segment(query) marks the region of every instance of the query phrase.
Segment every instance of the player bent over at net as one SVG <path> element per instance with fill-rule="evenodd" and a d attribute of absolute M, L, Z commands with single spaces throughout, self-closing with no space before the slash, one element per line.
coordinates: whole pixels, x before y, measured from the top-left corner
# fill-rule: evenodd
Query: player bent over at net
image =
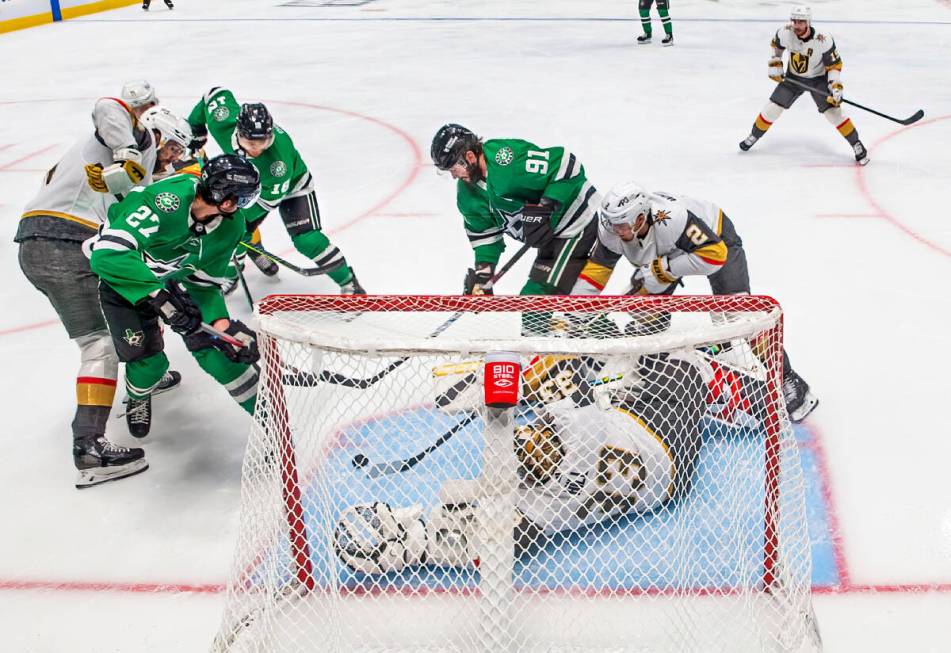
<path fill-rule="evenodd" d="M 624 516 L 651 512 L 688 495 L 701 447 L 701 421 L 706 409 L 707 386 L 702 357 L 691 352 L 642 356 L 636 371 L 637 380 L 598 398 L 574 367 L 563 367 L 541 398 L 552 402 L 537 407 L 537 419 L 515 428 L 514 439 L 519 481 L 515 500 L 519 520 L 514 533 L 515 552 L 523 557 L 545 546 L 553 537 L 595 526 L 608 526 Z M 425 514 L 422 505 L 396 506 L 380 501 L 345 508 L 335 528 L 335 549 L 340 560 L 351 569 L 371 574 L 395 572 L 414 565 L 465 566 L 476 562 L 478 492 L 473 481 L 448 481 L 439 492 L 443 501 Z"/>
<path fill-rule="evenodd" d="M 750 294 L 749 272 L 743 243 L 732 222 L 718 206 L 709 201 L 663 192 L 649 192 L 634 182 L 626 182 L 612 188 L 602 201 L 599 213 L 598 242 L 572 293 L 584 295 L 597 294 L 604 289 L 618 261 L 624 257 L 636 268 L 625 294 L 672 295 L 685 276 L 706 276 L 714 295 Z M 792 369 L 788 354 L 783 350 L 783 393 L 791 420 L 801 422 L 819 404 L 808 384 Z M 661 332 L 669 329 L 671 317 L 669 313 L 636 314 L 626 328 L 627 335 L 638 336 Z M 612 326 L 603 318 L 597 318 L 588 328 L 589 332 L 605 325 Z"/>
<path fill-rule="evenodd" d="M 537 250 L 528 279 L 520 291 L 520 295 L 564 295 L 569 293 L 596 239 L 595 215 L 598 203 L 597 190 L 587 178 L 581 161 L 563 146 L 544 148 L 520 139 L 492 139 L 484 141 L 469 129 L 457 124 L 446 124 L 438 130 L 432 141 L 431 156 L 436 167 L 449 173 L 456 181 L 456 203 L 475 256 L 475 266 L 467 271 L 463 294 L 492 294 L 491 287 L 498 278 L 496 267 L 505 248 L 505 234 L 524 244 L 511 262 L 531 249 Z M 526 314 L 523 318 L 523 332 L 541 334 L 549 332 L 550 314 Z"/>
<path fill-rule="evenodd" d="M 120 360 L 126 363 L 126 384 L 130 399 L 129 410 L 151 415 L 151 394 L 168 367 L 159 319 L 181 335 L 201 367 L 229 390 L 233 398 L 250 414 L 254 411 L 258 374 L 254 363 L 259 359 L 255 333 L 240 321 L 230 319 L 221 290 L 232 254 L 246 230 L 244 221 L 236 211 L 253 203 L 260 189 L 258 172 L 246 159 L 231 154 L 210 159 L 199 178 L 192 175 L 179 175 L 135 191 L 109 211 L 109 223 L 91 244 L 91 269 L 101 278 L 99 300 Z M 201 330 L 205 322 L 244 344 L 240 349 Z M 150 419 L 142 419 L 136 437 L 148 435 Z"/>

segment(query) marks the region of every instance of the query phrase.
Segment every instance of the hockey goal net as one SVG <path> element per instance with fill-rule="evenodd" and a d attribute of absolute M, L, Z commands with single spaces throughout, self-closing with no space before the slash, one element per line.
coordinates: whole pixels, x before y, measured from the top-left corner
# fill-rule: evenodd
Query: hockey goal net
<path fill-rule="evenodd" d="M 263 378 L 243 468 L 238 541 L 222 624 L 213 646 L 219 651 L 440 651 L 454 652 L 615 651 L 802 651 L 821 648 L 810 600 L 810 550 L 799 451 L 781 396 L 782 312 L 768 297 L 579 297 L 271 296 L 257 307 Z"/>

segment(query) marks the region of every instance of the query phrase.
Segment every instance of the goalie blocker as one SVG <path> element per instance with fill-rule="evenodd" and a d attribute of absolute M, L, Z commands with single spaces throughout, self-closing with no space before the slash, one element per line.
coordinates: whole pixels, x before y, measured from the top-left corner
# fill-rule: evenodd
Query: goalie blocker
<path fill-rule="evenodd" d="M 710 369 L 701 356 L 693 352 L 642 356 L 637 369 L 637 383 L 617 386 L 600 401 L 576 371 L 569 376 L 565 370 L 577 370 L 577 366 L 559 366 L 534 421 L 515 427 L 514 438 L 519 482 L 515 497 L 516 508 L 513 538 L 516 556 L 530 556 L 556 536 L 592 526 L 608 526 L 622 517 L 657 510 L 689 493 L 701 442 L 700 422 L 705 410 Z M 352 506 L 342 511 L 334 530 L 336 556 L 350 569 L 369 574 L 396 572 L 418 564 L 459 567 L 477 563 L 479 480 L 449 480 L 439 489 L 441 502 L 427 511 L 422 505 L 396 506 L 380 501 Z"/>

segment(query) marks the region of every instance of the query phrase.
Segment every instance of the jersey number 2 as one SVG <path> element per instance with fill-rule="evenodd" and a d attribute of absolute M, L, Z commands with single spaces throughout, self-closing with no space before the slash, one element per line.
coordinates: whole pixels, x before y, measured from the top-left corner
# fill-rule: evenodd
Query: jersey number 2
<path fill-rule="evenodd" d="M 159 219 L 149 207 L 143 205 L 133 213 L 126 217 L 126 221 L 130 226 L 138 230 L 143 237 L 148 238 L 153 234 L 159 230 L 158 224 Z M 155 223 L 154 226 L 143 226 L 142 223 L 144 221 Z"/>

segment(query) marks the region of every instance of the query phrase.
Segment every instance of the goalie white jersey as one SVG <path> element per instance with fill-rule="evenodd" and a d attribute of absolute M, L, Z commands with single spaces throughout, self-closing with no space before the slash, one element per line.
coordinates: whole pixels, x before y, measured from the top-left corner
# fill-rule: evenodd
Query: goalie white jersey
<path fill-rule="evenodd" d="M 548 406 L 547 412 L 562 452 L 561 461 L 553 475 L 543 484 L 524 483 L 518 490 L 517 506 L 524 516 L 548 534 L 595 524 L 633 512 L 646 512 L 660 506 L 673 496 L 676 468 L 669 444 L 632 412 L 615 406 L 605 411 L 594 405 L 577 408 L 569 398 Z"/>

